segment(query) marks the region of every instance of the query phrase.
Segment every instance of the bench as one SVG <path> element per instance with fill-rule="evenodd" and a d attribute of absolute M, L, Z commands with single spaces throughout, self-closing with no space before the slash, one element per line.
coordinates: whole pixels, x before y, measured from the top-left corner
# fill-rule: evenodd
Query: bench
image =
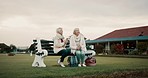
<path fill-rule="evenodd" d="M 35 40 L 33 40 L 33 41 L 35 45 L 35 56 L 33 64 L 32 62 L 32 67 L 46 67 L 46 65 L 44 63 L 44 57 L 49 56 L 61 56 L 61 55 L 54 53 L 53 48 L 54 41 L 53 43 L 53 41 L 40 39 L 39 38 Z M 88 56 L 92 54 L 93 53 L 85 53 L 86 56 Z M 66 46 L 66 48 L 69 48 L 69 43 L 67 43 Z M 69 56 L 73 56 L 75 55 L 71 53 Z"/>

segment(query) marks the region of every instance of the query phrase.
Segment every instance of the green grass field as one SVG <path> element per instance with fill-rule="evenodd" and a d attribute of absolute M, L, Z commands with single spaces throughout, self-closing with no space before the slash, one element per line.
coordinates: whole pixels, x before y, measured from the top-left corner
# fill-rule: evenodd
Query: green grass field
<path fill-rule="evenodd" d="M 45 64 L 48 66 L 45 68 L 35 68 L 31 67 L 32 63 L 34 59 L 34 56 L 29 56 L 29 54 L 18 54 L 14 56 L 8 56 L 5 54 L 0 54 L 0 78 L 51 78 L 72 77 L 76 78 L 80 77 L 84 77 L 83 78 L 88 76 L 89 77 L 94 75 L 98 75 L 96 76 L 99 77 L 99 75 L 105 74 L 109 74 L 114 72 L 131 71 L 141 71 L 148 70 L 148 59 L 135 58 L 131 58 L 113 57 L 100 57 L 98 56 L 94 57 L 97 59 L 97 65 L 93 67 L 70 67 L 62 68 L 57 65 L 57 59 L 60 57 L 56 56 L 49 56 L 45 58 Z M 67 64 L 67 60 L 65 58 L 65 64 Z"/>

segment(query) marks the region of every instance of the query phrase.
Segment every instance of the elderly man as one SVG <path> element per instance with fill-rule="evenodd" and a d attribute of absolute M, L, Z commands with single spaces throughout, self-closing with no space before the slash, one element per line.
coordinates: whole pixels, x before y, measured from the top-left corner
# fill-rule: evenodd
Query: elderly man
<path fill-rule="evenodd" d="M 63 33 L 63 29 L 61 28 L 57 28 L 56 33 L 57 33 L 55 37 L 54 38 L 54 53 L 60 54 L 61 56 L 62 57 L 58 60 L 58 64 L 62 67 L 65 67 L 64 63 L 63 65 L 64 58 L 68 56 L 70 53 L 70 51 L 66 50 L 66 48 L 65 47 L 68 41 L 68 39 L 64 40 Z"/>

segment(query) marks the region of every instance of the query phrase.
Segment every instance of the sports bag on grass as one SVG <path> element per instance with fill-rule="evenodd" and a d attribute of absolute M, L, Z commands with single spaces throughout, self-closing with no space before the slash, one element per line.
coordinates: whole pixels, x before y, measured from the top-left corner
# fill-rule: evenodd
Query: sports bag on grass
<path fill-rule="evenodd" d="M 93 57 L 89 58 L 88 57 L 85 61 L 85 64 L 88 66 L 96 66 L 96 59 Z"/>
<path fill-rule="evenodd" d="M 77 57 L 75 56 L 69 56 L 67 60 L 68 61 L 68 65 L 71 67 L 77 67 L 78 65 Z"/>

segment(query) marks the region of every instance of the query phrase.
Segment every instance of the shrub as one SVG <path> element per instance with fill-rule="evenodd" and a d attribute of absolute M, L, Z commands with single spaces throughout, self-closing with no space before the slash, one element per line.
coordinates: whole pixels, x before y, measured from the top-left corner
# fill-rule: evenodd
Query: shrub
<path fill-rule="evenodd" d="M 141 54 L 147 51 L 148 51 L 148 42 L 139 42 L 137 46 L 138 48 L 138 52 Z"/>
<path fill-rule="evenodd" d="M 127 54 L 131 55 L 138 55 L 139 53 L 137 49 L 135 49 Z"/>
<path fill-rule="evenodd" d="M 114 44 L 112 44 L 110 50 L 112 54 L 116 53 L 116 45 Z"/>
<path fill-rule="evenodd" d="M 103 52 L 104 46 L 101 44 L 96 44 L 95 47 L 96 53 L 98 54 Z"/>
<path fill-rule="evenodd" d="M 112 44 L 111 47 L 111 53 L 114 54 L 123 54 L 124 48 L 122 44 Z"/>

